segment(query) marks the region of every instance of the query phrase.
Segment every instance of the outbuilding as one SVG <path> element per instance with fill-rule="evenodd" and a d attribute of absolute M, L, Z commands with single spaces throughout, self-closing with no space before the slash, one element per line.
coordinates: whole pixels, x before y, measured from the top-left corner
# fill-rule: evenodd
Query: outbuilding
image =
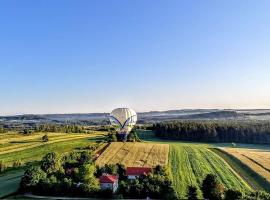
<path fill-rule="evenodd" d="M 117 191 L 118 187 L 118 176 L 106 174 L 103 175 L 99 177 L 100 186 L 102 190 L 112 190 L 113 194 L 114 193 Z"/>

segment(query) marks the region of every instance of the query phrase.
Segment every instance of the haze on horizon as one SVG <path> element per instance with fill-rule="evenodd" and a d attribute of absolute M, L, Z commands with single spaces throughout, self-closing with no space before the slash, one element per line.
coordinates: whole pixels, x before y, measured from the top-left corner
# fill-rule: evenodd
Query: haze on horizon
<path fill-rule="evenodd" d="M 222 1 L 180 1 L 176 0 L 162 1 L 158 0 L 114 1 L 84 0 L 80 1 L 60 0 L 35 1 L 3 0 L 0 4 L 0 89 L 1 93 L 0 104 L 0 115 L 31 113 L 35 114 L 50 113 L 75 113 L 108 112 L 117 107 L 131 107 L 138 111 L 162 110 L 196 108 L 246 109 L 251 108 L 270 108 L 270 11 L 270 1 L 264 0 L 256 1 L 234 0 Z"/>

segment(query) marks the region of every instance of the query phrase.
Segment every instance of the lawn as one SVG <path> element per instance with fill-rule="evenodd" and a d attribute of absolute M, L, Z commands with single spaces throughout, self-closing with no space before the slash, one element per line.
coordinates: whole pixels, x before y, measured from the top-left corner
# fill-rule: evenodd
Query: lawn
<path fill-rule="evenodd" d="M 98 166 L 99 165 L 102 166 L 106 164 L 113 164 L 120 163 L 125 165 L 126 166 L 142 166 L 153 167 L 157 165 L 166 165 L 168 162 L 169 145 L 165 144 L 157 144 L 151 143 L 153 144 L 145 143 L 131 143 L 113 142 L 98 159 L 96 162 Z"/>

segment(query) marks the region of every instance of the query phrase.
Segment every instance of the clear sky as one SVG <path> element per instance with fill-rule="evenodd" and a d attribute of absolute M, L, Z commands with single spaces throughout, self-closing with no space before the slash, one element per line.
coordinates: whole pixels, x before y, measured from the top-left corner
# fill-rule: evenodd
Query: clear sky
<path fill-rule="evenodd" d="M 270 108 L 270 0 L 228 0 L 224 1 L 214 0 L 162 0 L 56 0 L 1 0 L 0 8 L 0 115 L 30 113 L 70 113 L 107 112 L 116 107 L 128 106 L 140 111 L 192 108 Z"/>

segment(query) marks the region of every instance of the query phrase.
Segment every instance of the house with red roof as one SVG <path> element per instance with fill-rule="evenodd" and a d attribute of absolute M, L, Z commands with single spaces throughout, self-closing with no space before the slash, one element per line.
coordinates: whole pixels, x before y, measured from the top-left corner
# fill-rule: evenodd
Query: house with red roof
<path fill-rule="evenodd" d="M 133 180 L 143 175 L 147 176 L 152 170 L 152 168 L 146 167 L 127 167 L 126 172 L 126 177 L 127 175 L 128 179 Z"/>
<path fill-rule="evenodd" d="M 112 190 L 113 193 L 115 193 L 118 188 L 118 176 L 106 174 L 103 175 L 99 177 L 100 186 L 102 190 Z"/>

